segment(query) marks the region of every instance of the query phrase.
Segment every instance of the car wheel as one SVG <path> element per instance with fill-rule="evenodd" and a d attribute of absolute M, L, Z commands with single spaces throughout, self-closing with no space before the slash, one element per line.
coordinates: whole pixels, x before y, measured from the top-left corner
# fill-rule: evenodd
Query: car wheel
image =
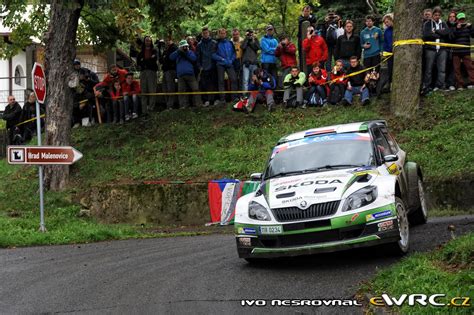
<path fill-rule="evenodd" d="M 419 176 L 417 179 L 417 196 L 419 205 L 414 211 L 410 217 L 410 222 L 414 225 L 425 224 L 427 221 L 428 216 L 427 211 L 426 197 L 425 195 L 423 182 Z"/>
<path fill-rule="evenodd" d="M 390 252 L 399 255 L 403 255 L 407 253 L 409 249 L 409 224 L 406 206 L 402 199 L 396 196 L 395 208 L 396 207 L 398 226 L 399 227 L 400 239 L 396 242 L 389 245 Z"/>

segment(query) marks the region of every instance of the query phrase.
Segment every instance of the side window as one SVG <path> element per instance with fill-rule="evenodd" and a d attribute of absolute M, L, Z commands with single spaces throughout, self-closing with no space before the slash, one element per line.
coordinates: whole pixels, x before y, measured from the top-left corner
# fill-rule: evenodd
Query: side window
<path fill-rule="evenodd" d="M 379 128 L 375 128 L 374 130 L 373 128 L 374 139 L 376 147 L 382 157 L 387 155 L 394 154 L 391 149 L 386 139 Z"/>
<path fill-rule="evenodd" d="M 397 154 L 397 153 L 399 149 L 397 144 L 391 135 L 392 134 L 389 134 L 386 128 L 381 128 L 382 133 L 385 137 L 389 145 L 390 149 L 392 153 L 393 154 Z"/>

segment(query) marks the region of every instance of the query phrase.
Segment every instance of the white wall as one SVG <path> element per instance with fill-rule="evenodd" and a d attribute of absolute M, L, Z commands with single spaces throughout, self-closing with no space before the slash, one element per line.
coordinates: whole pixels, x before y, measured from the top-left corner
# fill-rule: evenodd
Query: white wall
<path fill-rule="evenodd" d="M 12 58 L 12 84 L 13 94 L 19 104 L 23 105 L 25 101 L 26 78 L 21 79 L 20 85 L 16 84 L 14 79 L 15 73 L 15 69 L 19 66 L 21 76 L 25 77 L 28 70 L 26 67 L 26 53 L 22 51 Z M 7 79 L 9 75 L 9 64 L 8 60 L 0 60 L 0 111 L 3 111 L 5 106 L 7 105 L 7 98 L 9 94 L 9 80 Z"/>

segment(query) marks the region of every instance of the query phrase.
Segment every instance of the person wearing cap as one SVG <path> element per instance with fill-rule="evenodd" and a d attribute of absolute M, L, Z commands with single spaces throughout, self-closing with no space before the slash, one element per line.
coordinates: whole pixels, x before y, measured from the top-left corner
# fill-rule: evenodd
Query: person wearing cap
<path fill-rule="evenodd" d="M 199 81 L 201 91 L 215 91 L 217 86 L 217 74 L 215 61 L 213 60 L 212 55 L 216 49 L 217 45 L 216 41 L 210 37 L 210 32 L 207 26 L 202 28 L 202 37 L 200 41 L 197 46 L 197 64 L 200 71 L 200 83 Z M 202 97 L 205 107 L 209 106 L 215 99 L 214 94 L 203 94 Z"/>
<path fill-rule="evenodd" d="M 326 63 L 326 71 L 330 73 L 332 66 L 332 61 L 337 43 L 338 33 L 341 28 L 342 31 L 342 26 L 341 16 L 337 15 L 335 9 L 329 9 L 327 14 L 324 19 L 324 27 L 322 28 L 323 32 L 322 35 L 325 40 L 328 47 L 328 59 Z"/>
<path fill-rule="evenodd" d="M 185 40 L 181 40 L 178 46 L 178 50 L 174 51 L 170 56 L 170 60 L 175 60 L 178 80 L 178 92 L 186 92 L 188 88 L 193 92 L 198 92 L 199 90 L 198 83 L 195 75 L 194 66 L 197 60 L 195 53 L 189 49 L 189 43 Z M 185 108 L 189 107 L 188 95 L 179 95 L 180 108 Z M 200 95 L 194 93 L 193 98 L 194 105 L 197 107 L 201 105 L 201 100 Z"/>
<path fill-rule="evenodd" d="M 237 76 L 235 71 L 234 64 L 236 58 L 236 54 L 234 46 L 232 42 L 227 39 L 227 31 L 225 28 L 221 28 L 218 33 L 218 38 L 216 51 L 211 55 L 216 62 L 217 66 L 217 72 L 218 88 L 220 92 L 225 91 L 225 74 L 226 72 L 231 85 L 231 91 L 237 91 Z M 219 94 L 220 103 L 225 103 L 225 94 Z M 235 102 L 239 100 L 236 94 L 233 94 L 232 97 Z"/>
<path fill-rule="evenodd" d="M 242 87 L 243 91 L 247 91 L 250 77 L 258 67 L 258 52 L 260 49 L 260 44 L 258 39 L 255 35 L 253 29 L 247 29 L 245 39 L 243 40 L 241 45 L 242 53 Z"/>
<path fill-rule="evenodd" d="M 277 66 L 276 64 L 277 60 L 275 54 L 276 49 L 278 45 L 278 41 L 274 36 L 274 28 L 271 24 L 266 27 L 266 35 L 262 37 L 260 41 L 261 47 L 261 58 L 262 68 L 266 70 L 269 73 L 275 78 L 277 77 Z"/>
<path fill-rule="evenodd" d="M 157 63 L 158 53 L 156 49 L 153 44 L 152 38 L 149 36 L 145 36 L 143 42 L 140 52 L 137 57 L 137 63 L 140 69 L 140 83 L 143 94 L 156 93 L 157 83 L 157 75 L 158 67 Z M 142 110 L 143 114 L 147 114 L 147 113 L 155 108 L 155 95 L 143 95 L 141 99 L 142 101 Z"/>
<path fill-rule="evenodd" d="M 453 62 L 455 74 L 457 89 L 461 91 L 464 87 L 464 80 L 462 76 L 461 69 L 461 63 L 463 63 L 466 69 L 468 76 L 469 82 L 467 87 L 470 89 L 474 89 L 474 69 L 472 65 L 471 53 L 470 48 L 466 47 L 467 48 L 453 48 Z M 455 44 L 465 45 L 470 46 L 470 40 L 474 35 L 474 30 L 471 24 L 466 21 L 466 17 L 465 13 L 461 12 L 457 14 L 457 23 L 456 28 L 454 31 Z"/>
<path fill-rule="evenodd" d="M 86 78 L 88 78 L 96 84 L 99 82 L 99 79 L 97 74 L 89 69 L 84 67 L 81 67 L 81 63 L 79 59 L 75 59 L 73 63 L 74 69 L 76 71 L 81 75 L 85 77 Z"/>
<path fill-rule="evenodd" d="M 275 52 L 275 56 L 280 58 L 280 63 L 282 71 L 281 79 L 279 83 L 279 87 L 283 87 L 283 82 L 286 75 L 290 73 L 292 67 L 297 66 L 296 53 L 296 46 L 292 43 L 287 35 L 283 35 L 277 48 Z"/>

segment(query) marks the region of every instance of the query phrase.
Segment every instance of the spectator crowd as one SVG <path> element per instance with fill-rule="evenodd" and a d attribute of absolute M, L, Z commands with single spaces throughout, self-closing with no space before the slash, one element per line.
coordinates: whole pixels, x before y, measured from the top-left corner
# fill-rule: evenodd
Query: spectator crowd
<path fill-rule="evenodd" d="M 138 81 L 132 73 L 113 64 L 101 82 L 95 73 L 83 67 L 78 59 L 74 61 L 75 72 L 70 76 L 69 85 L 75 94 L 72 119 L 73 126 L 87 125 L 99 119 L 109 123 L 123 123 L 146 114 L 155 108 L 159 65 L 162 72 L 162 92 L 173 94 L 165 97 L 166 109 L 171 110 L 178 103 L 180 108 L 187 108 L 192 104 L 197 107 L 224 106 L 228 100 L 246 112 L 252 112 L 258 102 L 265 102 L 268 110 L 272 111 L 279 100 L 285 108 L 343 104 L 347 106 L 353 105 L 354 95 L 359 95 L 362 105 L 368 105 L 372 97 L 390 89 L 393 69 L 393 58 L 387 59 L 387 71 L 380 72 L 383 52 L 391 53 L 393 42 L 393 14 L 387 14 L 382 18 L 383 30 L 376 26 L 376 19 L 372 16 L 365 17 L 365 28 L 358 32 L 353 21 L 344 19 L 333 10 L 329 10 L 323 23 L 318 23 L 309 6 L 304 6 L 298 20 L 297 42 L 293 43 L 288 35 L 276 36 L 274 25 L 268 25 L 263 36 L 259 38 L 254 30 L 248 28 L 243 35 L 239 29 L 232 29 L 229 36 L 226 28 L 219 29 L 216 36 L 211 36 L 211 30 L 205 25 L 197 39 L 191 36 L 176 42 L 170 37 L 156 46 L 150 36 L 144 36 L 136 61 L 140 73 Z M 424 10 L 420 27 L 423 31 L 423 40 L 440 43 L 440 45 L 423 45 L 423 73 L 421 93 L 426 94 L 432 91 L 443 90 L 449 91 L 474 87 L 474 70 L 472 64 L 470 48 L 458 48 L 444 47 L 442 43 L 470 45 L 470 40 L 474 35 L 474 29 L 463 12 L 450 11 L 446 23 L 441 18 L 443 13 L 439 7 Z M 34 114 L 33 94 L 22 109 L 11 95 L 4 116 L 9 130 Z M 26 124 L 16 131 L 26 140 L 34 133 L 30 125 Z M 276 90 L 284 90 L 283 95 L 276 95 Z M 467 74 L 467 80 L 463 75 L 461 64 Z M 196 92 L 190 95 L 181 92 Z M 12 142 L 15 132 L 11 131 Z"/>

